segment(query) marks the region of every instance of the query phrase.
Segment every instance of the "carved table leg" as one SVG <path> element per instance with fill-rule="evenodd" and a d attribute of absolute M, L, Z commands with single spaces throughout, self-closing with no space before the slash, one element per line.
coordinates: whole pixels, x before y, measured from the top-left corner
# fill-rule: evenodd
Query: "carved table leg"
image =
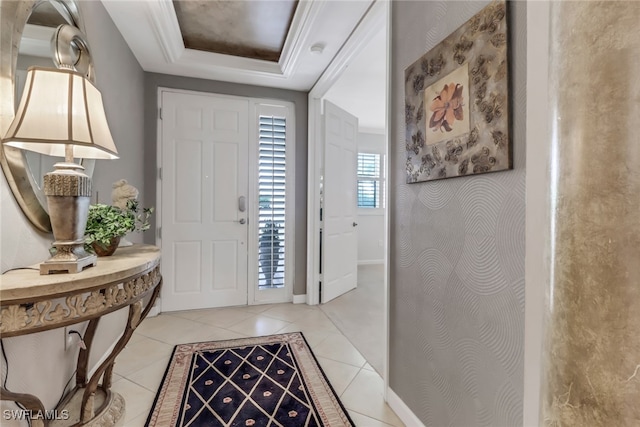
<path fill-rule="evenodd" d="M 101 318 L 99 317 L 94 319 L 90 320 L 84 335 L 83 340 L 85 344 L 85 348 L 81 348 L 78 357 L 76 379 L 76 387 L 85 387 L 87 383 L 88 366 L 91 348 L 96 333 L 97 327 Z"/>
<path fill-rule="evenodd" d="M 7 390 L 3 387 L 0 387 L 0 400 L 13 401 L 23 406 L 25 410 L 33 414 L 45 414 L 45 410 L 41 401 L 33 395 L 21 393 L 15 393 Z M 30 427 L 45 427 L 48 425 L 48 421 L 43 417 L 31 420 Z"/>
<path fill-rule="evenodd" d="M 104 375 L 103 374 L 102 386 L 104 390 L 110 390 L 112 383 L 112 377 L 113 373 L 114 363 L 111 363 L 106 369 Z"/>
<path fill-rule="evenodd" d="M 162 277 L 154 289 L 148 303 L 142 311 L 142 300 L 138 301 L 129 307 L 129 312 L 126 326 L 122 336 L 115 346 L 112 352 L 98 368 L 90 380 L 86 384 L 86 388 L 83 395 L 80 424 L 83 424 L 93 417 L 96 412 L 101 412 L 109 400 L 113 369 L 116 358 L 126 345 L 137 327 L 146 317 L 153 307 L 162 287 Z M 104 405 L 96 410 L 93 406 L 93 397 L 98 386 L 98 381 L 102 375 L 102 390 L 106 393 L 107 397 Z M 85 335 L 92 339 L 95 332 L 95 328 L 90 332 L 92 325 L 90 324 Z"/>
<path fill-rule="evenodd" d="M 138 301 L 129 307 L 129 313 L 124 333 L 115 346 L 112 352 L 98 368 L 87 384 L 82 401 L 82 411 L 81 424 L 88 422 L 94 415 L 96 411 L 93 405 L 93 397 L 98 386 L 98 382 L 105 372 L 106 369 L 112 365 L 116 357 L 124 348 L 140 321 L 142 312 L 142 301 Z M 110 392 L 105 389 L 107 396 Z"/>

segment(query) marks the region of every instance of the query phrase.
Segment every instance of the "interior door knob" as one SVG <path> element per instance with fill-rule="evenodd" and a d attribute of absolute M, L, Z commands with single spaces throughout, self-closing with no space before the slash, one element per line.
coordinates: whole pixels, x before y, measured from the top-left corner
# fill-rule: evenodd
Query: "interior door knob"
<path fill-rule="evenodd" d="M 356 227 L 358 224 L 355 222 L 353 222 L 353 227 Z"/>

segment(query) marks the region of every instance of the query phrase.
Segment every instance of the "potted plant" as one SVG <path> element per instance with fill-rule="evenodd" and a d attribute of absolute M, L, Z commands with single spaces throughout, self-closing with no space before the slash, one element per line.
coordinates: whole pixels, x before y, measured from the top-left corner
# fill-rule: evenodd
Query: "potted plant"
<path fill-rule="evenodd" d="M 85 246 L 94 252 L 99 256 L 108 256 L 113 254 L 118 246 L 121 237 L 131 232 L 135 231 L 140 232 L 149 229 L 150 225 L 148 221 L 149 217 L 153 211 L 153 208 L 143 208 L 141 213 L 137 200 L 131 199 L 127 201 L 125 210 L 114 206 L 102 204 L 90 205 L 89 210 L 85 234 Z"/>
<path fill-rule="evenodd" d="M 265 277 L 266 286 L 273 286 L 274 277 L 279 267 L 279 263 L 282 256 L 281 248 L 282 244 L 280 232 L 281 225 L 273 221 L 266 221 L 259 238 L 259 261 L 260 267 Z"/>

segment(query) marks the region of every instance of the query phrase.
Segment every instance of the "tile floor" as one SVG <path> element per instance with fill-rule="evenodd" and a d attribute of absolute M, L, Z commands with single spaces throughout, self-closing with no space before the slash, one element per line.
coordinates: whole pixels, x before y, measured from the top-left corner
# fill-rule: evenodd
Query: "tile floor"
<path fill-rule="evenodd" d="M 237 338 L 297 331 L 302 331 L 337 393 L 348 410 L 355 424 L 361 427 L 399 426 L 403 424 L 383 400 L 383 381 L 379 375 L 319 307 L 302 304 L 278 304 L 276 305 L 250 306 L 165 313 L 153 318 L 147 318 L 138 328 L 127 346 L 116 360 L 113 389 L 125 398 L 127 405 L 124 426 L 129 427 L 143 426 L 147 417 L 173 348 L 176 343 Z"/>
<path fill-rule="evenodd" d="M 382 375 L 384 366 L 384 357 L 383 350 L 385 345 L 384 336 L 384 265 L 363 265 L 358 267 L 358 284 L 357 288 L 319 307 L 358 350 L 378 373 Z"/>

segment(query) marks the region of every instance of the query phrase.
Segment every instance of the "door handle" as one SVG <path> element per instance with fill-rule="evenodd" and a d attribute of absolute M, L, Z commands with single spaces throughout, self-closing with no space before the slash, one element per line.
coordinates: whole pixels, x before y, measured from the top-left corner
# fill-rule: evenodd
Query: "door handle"
<path fill-rule="evenodd" d="M 355 222 L 353 222 L 353 227 L 356 227 L 358 224 Z"/>
<path fill-rule="evenodd" d="M 237 221 L 241 224 L 245 224 L 246 223 L 246 219 L 244 218 L 242 218 Z"/>
<path fill-rule="evenodd" d="M 245 212 L 246 210 L 246 197 L 244 196 L 240 196 L 238 199 L 238 208 L 240 212 Z"/>

